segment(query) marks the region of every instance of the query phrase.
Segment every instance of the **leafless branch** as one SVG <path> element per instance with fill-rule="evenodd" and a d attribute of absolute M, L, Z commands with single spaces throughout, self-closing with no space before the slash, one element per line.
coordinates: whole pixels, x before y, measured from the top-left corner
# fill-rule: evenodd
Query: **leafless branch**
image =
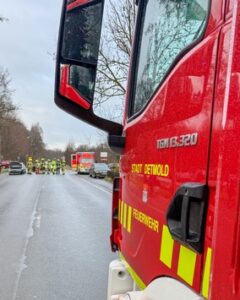
<path fill-rule="evenodd" d="M 118 2 L 110 0 L 106 16 L 106 20 L 103 32 L 99 55 L 97 79 L 95 89 L 95 106 L 99 107 L 102 104 L 106 102 L 113 97 L 118 97 L 121 104 L 126 93 L 126 85 L 132 45 L 133 39 L 133 33 L 136 14 L 136 8 L 133 0 L 119 0 Z"/>

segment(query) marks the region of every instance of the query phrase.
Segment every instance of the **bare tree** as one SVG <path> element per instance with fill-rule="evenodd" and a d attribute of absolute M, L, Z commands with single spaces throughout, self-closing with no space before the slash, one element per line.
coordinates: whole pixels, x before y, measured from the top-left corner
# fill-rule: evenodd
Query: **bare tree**
<path fill-rule="evenodd" d="M 33 125 L 32 126 L 29 133 L 29 141 L 30 145 L 29 154 L 34 157 L 37 158 L 39 158 L 45 154 L 45 145 L 43 139 L 43 131 L 39 124 L 40 123 L 37 123 Z"/>
<path fill-rule="evenodd" d="M 2 152 L 2 156 L 6 159 L 16 160 L 17 159 L 24 161 L 29 150 L 29 132 L 23 122 L 14 117 L 8 117 L 10 118 L 4 120 L 4 123 L 2 127 L 1 125 L 1 137 L 2 145 L 1 143 Z"/>
<path fill-rule="evenodd" d="M 75 153 L 76 151 L 74 142 L 70 141 L 69 141 L 66 146 L 65 150 L 63 154 L 64 154 L 67 165 L 71 165 L 71 154 Z"/>
<path fill-rule="evenodd" d="M 113 97 L 117 97 L 122 101 L 126 92 L 126 86 L 128 71 L 133 40 L 133 33 L 136 15 L 136 8 L 133 0 L 120 0 L 116 1 L 110 0 L 107 9 L 105 25 L 103 31 L 100 48 L 98 64 L 98 71 L 95 92 L 95 106 L 98 106 Z"/>
<path fill-rule="evenodd" d="M 10 79 L 9 74 L 7 70 L 4 70 L 0 68 L 0 158 L 2 158 L 4 154 L 4 149 L 6 141 L 7 136 L 6 131 L 9 130 L 9 127 L 11 120 L 15 120 L 15 113 L 17 109 L 17 107 L 12 103 L 11 99 L 13 91 L 9 89 Z"/>
<path fill-rule="evenodd" d="M 3 118 L 8 116 L 14 113 L 17 109 L 17 107 L 12 103 L 11 98 L 13 91 L 9 88 L 10 80 L 9 74 L 7 70 L 4 70 L 0 69 L 0 123 Z"/>

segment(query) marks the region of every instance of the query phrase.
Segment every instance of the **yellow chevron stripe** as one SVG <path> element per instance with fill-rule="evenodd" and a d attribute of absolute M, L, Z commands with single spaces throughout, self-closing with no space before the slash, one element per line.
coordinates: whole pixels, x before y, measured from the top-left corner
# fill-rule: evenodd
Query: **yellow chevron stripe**
<path fill-rule="evenodd" d="M 127 205 L 128 204 L 124 203 L 124 207 L 123 212 L 124 216 L 123 214 L 123 225 L 126 230 L 127 222 Z"/>
<path fill-rule="evenodd" d="M 181 245 L 180 248 L 179 258 L 178 263 L 178 268 L 177 272 L 178 276 L 179 276 L 190 285 L 192 286 L 194 277 L 195 269 L 197 254 L 191 250 Z"/>
<path fill-rule="evenodd" d="M 121 205 L 121 223 L 123 226 L 123 209 L 124 203 L 122 200 Z"/>
<path fill-rule="evenodd" d="M 131 232 L 131 228 L 132 214 L 132 207 L 130 206 L 128 206 L 128 215 L 127 226 L 127 230 L 130 234 Z"/>
<path fill-rule="evenodd" d="M 212 250 L 211 248 L 208 248 L 205 263 L 203 275 L 202 290 L 202 295 L 206 298 L 208 298 L 209 292 L 210 273 L 211 268 Z"/>
<path fill-rule="evenodd" d="M 172 266 L 172 259 L 173 253 L 174 241 L 172 238 L 167 226 L 165 225 L 163 225 L 162 234 L 161 244 L 160 251 L 160 261 L 161 261 L 169 268 L 173 267 Z"/>

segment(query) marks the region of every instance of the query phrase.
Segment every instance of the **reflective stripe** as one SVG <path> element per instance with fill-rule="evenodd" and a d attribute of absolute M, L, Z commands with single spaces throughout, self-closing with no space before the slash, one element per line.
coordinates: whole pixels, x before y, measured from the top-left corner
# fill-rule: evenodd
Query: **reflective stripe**
<path fill-rule="evenodd" d="M 197 254 L 191 250 L 181 245 L 180 248 L 179 258 L 178 263 L 178 268 L 177 272 L 178 276 L 179 276 L 190 285 L 192 286 L 194 277 L 195 269 Z"/>
<path fill-rule="evenodd" d="M 203 276 L 202 289 L 202 295 L 206 298 L 208 298 L 209 292 L 210 273 L 211 266 L 212 250 L 211 248 L 208 248 L 205 263 Z"/>
<path fill-rule="evenodd" d="M 172 259 L 173 251 L 174 241 L 172 238 L 167 226 L 165 225 L 163 225 L 162 236 L 160 250 L 160 261 L 162 261 L 167 267 L 171 268 L 172 266 Z"/>
<path fill-rule="evenodd" d="M 128 215 L 127 230 L 130 234 L 131 232 L 131 226 L 132 212 L 132 207 L 130 206 L 128 206 Z"/>
<path fill-rule="evenodd" d="M 131 233 L 132 214 L 132 208 L 133 207 L 129 206 L 121 200 L 119 200 L 119 215 L 118 217 L 120 222 L 126 230 L 130 233 Z"/>
<path fill-rule="evenodd" d="M 122 202 L 119 198 L 118 209 L 118 219 L 121 223 L 121 204 Z"/>
<path fill-rule="evenodd" d="M 127 218 L 127 205 L 128 204 L 124 203 L 124 208 L 123 215 L 124 213 L 123 220 L 123 224 L 124 228 L 126 228 Z"/>
<path fill-rule="evenodd" d="M 123 224 L 123 207 L 124 203 L 122 200 L 121 205 L 121 224 Z"/>

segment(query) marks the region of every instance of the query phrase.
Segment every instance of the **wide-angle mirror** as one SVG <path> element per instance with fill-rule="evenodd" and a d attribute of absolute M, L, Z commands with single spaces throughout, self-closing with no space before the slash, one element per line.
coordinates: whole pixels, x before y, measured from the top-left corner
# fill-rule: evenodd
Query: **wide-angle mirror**
<path fill-rule="evenodd" d="M 59 107 L 80 119 L 111 134 L 121 134 L 122 130 L 122 125 L 110 121 L 99 117 L 94 114 L 93 109 L 94 90 L 95 86 L 101 30 L 103 12 L 104 0 L 64 0 L 59 35 L 56 69 L 55 96 L 55 102 Z"/>

